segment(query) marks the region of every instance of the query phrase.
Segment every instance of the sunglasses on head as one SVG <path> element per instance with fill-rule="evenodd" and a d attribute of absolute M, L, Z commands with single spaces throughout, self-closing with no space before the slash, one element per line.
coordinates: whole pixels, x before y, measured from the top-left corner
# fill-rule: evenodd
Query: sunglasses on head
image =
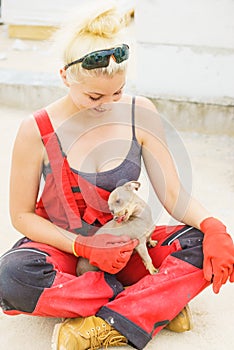
<path fill-rule="evenodd" d="M 98 50 L 90 53 L 81 58 L 74 61 L 66 65 L 65 65 L 64 69 L 66 70 L 71 66 L 78 63 L 81 63 L 82 68 L 89 70 L 106 67 L 109 65 L 110 59 L 112 56 L 115 61 L 115 62 L 119 64 L 129 58 L 129 46 L 126 44 L 122 44 L 122 45 L 114 48 L 102 50 Z"/>

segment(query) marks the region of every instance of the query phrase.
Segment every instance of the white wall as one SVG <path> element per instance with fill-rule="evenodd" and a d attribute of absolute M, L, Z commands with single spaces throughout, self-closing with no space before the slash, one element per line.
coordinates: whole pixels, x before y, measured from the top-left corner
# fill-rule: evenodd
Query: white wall
<path fill-rule="evenodd" d="M 79 8 L 79 4 L 81 4 L 88 1 L 88 0 L 24 0 L 2 0 L 3 4 L 3 15 L 5 23 L 16 24 L 41 25 L 59 25 L 63 20 L 66 15 L 66 13 L 70 13 L 74 7 Z M 135 0 L 111 0 L 114 2 L 124 11 L 134 6 Z M 93 2 L 99 1 L 101 0 L 93 0 Z M 109 0 L 105 1 L 110 2 Z"/>
<path fill-rule="evenodd" d="M 136 44 L 136 67 L 132 84 L 139 93 L 150 97 L 157 98 L 216 103 L 228 105 L 234 105 L 234 0 L 116 0 L 123 10 L 135 4 Z M 63 19 L 67 12 L 84 0 L 40 0 L 36 2 L 31 0 L 3 0 L 3 18 L 5 23 L 22 24 L 33 24 L 58 25 Z"/>
<path fill-rule="evenodd" d="M 79 4 L 79 0 L 37 0 L 39 1 L 31 0 L 2 0 L 3 4 L 3 18 L 5 23 L 15 24 L 36 25 L 59 25 L 67 11 L 76 4 Z"/>
<path fill-rule="evenodd" d="M 136 22 L 137 50 L 137 88 L 140 93 L 153 97 L 170 98 L 180 100 L 187 100 L 228 104 L 234 104 L 234 0 L 137 0 Z"/>

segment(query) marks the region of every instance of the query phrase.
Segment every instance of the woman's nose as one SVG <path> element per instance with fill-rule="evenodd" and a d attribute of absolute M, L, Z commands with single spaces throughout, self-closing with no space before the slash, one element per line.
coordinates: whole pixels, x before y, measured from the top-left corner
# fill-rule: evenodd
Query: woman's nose
<path fill-rule="evenodd" d="M 103 96 L 102 101 L 102 103 L 110 103 L 115 102 L 119 100 L 121 96 L 119 95 L 111 95 L 109 96 Z"/>
<path fill-rule="evenodd" d="M 102 100 L 102 103 L 110 103 L 114 101 L 114 96 L 104 96 Z"/>

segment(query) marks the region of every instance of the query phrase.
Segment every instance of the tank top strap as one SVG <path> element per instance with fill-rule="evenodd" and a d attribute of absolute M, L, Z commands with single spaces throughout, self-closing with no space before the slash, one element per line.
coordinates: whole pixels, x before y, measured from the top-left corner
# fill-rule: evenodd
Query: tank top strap
<path fill-rule="evenodd" d="M 136 99 L 134 95 L 132 98 L 132 139 L 135 140 L 136 140 L 135 124 L 135 103 Z"/>

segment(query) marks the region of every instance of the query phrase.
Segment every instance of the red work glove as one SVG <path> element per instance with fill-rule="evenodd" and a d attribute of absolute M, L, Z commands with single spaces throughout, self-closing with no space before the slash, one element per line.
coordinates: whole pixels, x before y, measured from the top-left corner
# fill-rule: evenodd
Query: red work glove
<path fill-rule="evenodd" d="M 200 225 L 200 229 L 204 234 L 203 246 L 204 258 L 203 268 L 204 272 L 204 276 L 206 280 L 213 282 L 213 291 L 218 294 L 221 286 L 226 283 L 230 276 L 230 282 L 234 282 L 234 247 L 232 239 L 230 235 L 226 232 L 226 228 L 220 220 L 210 217 L 202 221 Z"/>
<path fill-rule="evenodd" d="M 139 243 L 137 239 L 133 240 L 126 236 L 116 236 L 109 234 L 100 234 L 92 236 L 86 236 L 78 235 L 76 239 L 73 244 L 73 249 L 74 255 L 83 257 L 88 259 L 90 263 L 95 266 L 104 271 L 114 274 L 118 273 L 127 263 L 130 258 L 132 253 L 134 249 Z"/>

